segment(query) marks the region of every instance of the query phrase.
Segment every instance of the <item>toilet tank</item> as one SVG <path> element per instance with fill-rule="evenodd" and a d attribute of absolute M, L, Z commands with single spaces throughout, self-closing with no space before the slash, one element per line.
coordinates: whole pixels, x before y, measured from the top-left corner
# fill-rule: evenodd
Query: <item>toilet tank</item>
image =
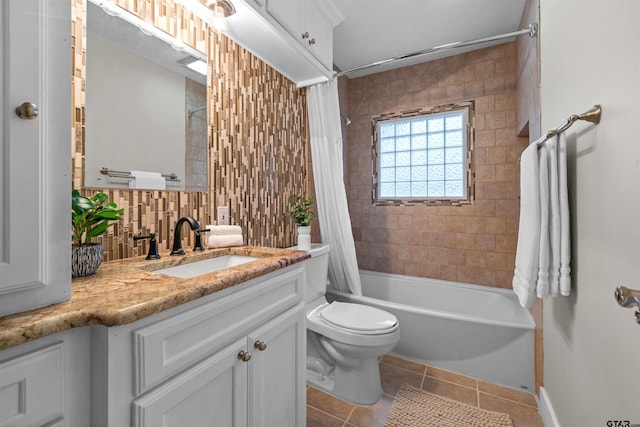
<path fill-rule="evenodd" d="M 310 302 L 325 294 L 327 285 L 329 254 L 330 246 L 327 244 L 312 243 L 311 248 L 308 252 L 311 254 L 311 258 L 306 261 L 307 275 L 307 283 L 304 296 L 305 302 Z"/>

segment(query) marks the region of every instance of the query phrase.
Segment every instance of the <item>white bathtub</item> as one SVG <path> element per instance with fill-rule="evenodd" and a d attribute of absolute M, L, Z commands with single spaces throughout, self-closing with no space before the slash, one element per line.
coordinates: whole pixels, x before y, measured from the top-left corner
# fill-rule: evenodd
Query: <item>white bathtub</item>
<path fill-rule="evenodd" d="M 369 271 L 360 271 L 364 296 L 356 296 L 329 289 L 326 296 L 330 300 L 348 301 L 374 306 L 393 313 L 400 322 L 401 340 L 393 352 L 400 356 L 497 384 L 521 390 L 534 391 L 534 322 L 531 314 L 520 306 L 514 293 L 510 290 Z"/>

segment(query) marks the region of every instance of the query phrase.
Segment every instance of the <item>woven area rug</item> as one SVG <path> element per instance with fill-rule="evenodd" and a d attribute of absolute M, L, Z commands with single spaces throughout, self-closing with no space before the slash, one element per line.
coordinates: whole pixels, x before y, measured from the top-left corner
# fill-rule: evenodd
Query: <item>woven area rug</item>
<path fill-rule="evenodd" d="M 386 422 L 385 427 L 425 427 L 429 426 L 444 427 L 512 427 L 513 423 L 509 415 L 503 413 L 485 410 L 460 402 L 417 389 L 405 383 L 400 388 L 393 402 Z"/>

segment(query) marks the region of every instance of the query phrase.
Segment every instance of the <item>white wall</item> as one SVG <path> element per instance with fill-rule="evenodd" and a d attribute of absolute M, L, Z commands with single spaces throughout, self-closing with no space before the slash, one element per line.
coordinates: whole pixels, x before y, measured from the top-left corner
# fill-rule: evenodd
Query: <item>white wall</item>
<path fill-rule="evenodd" d="M 640 325 L 636 324 L 633 310 L 619 307 L 612 296 L 617 285 L 640 288 L 640 0 L 541 0 L 541 73 L 542 131 L 559 126 L 571 114 L 582 113 L 598 102 L 603 106 L 602 123 L 596 127 L 580 121 L 569 130 L 569 180 L 572 215 L 573 280 L 571 297 L 544 301 L 544 387 L 561 426 L 607 426 L 607 420 L 627 420 L 632 424 L 640 422 Z"/>
<path fill-rule="evenodd" d="M 85 185 L 89 187 L 104 187 L 106 177 L 98 172 L 102 166 L 119 171 L 139 170 L 166 173 L 176 173 L 181 180 L 180 186 L 171 189 L 184 188 L 185 168 L 185 78 L 146 59 L 137 56 L 95 37 L 87 37 L 87 52 L 85 174 Z M 112 184 L 119 182 L 129 183 L 122 180 L 112 180 Z"/>

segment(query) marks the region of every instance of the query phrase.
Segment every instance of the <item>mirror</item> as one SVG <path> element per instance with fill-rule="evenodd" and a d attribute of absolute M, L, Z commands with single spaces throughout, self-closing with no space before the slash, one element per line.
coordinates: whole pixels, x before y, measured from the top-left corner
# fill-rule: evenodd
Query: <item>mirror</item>
<path fill-rule="evenodd" d="M 87 22 L 85 152 L 84 178 L 86 187 L 183 190 L 190 191 L 207 191 L 208 128 L 206 78 L 208 60 L 205 55 L 146 23 L 142 23 L 132 14 L 105 0 L 90 0 L 87 4 Z M 201 65 L 201 73 L 194 71 L 186 65 Z"/>

